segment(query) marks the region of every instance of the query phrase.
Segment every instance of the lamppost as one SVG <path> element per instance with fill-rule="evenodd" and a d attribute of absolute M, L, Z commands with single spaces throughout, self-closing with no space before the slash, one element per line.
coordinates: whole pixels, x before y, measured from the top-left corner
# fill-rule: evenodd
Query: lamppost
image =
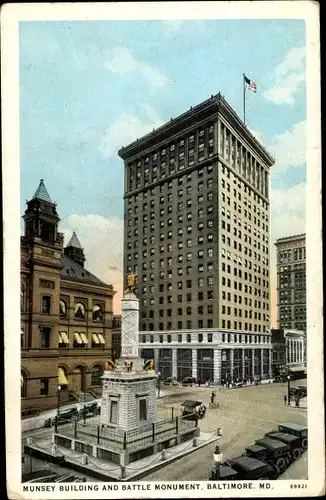
<path fill-rule="evenodd" d="M 290 375 L 287 375 L 288 389 L 288 405 L 290 405 L 290 396 L 291 398 L 290 393 Z"/>
<path fill-rule="evenodd" d="M 59 417 L 60 407 L 60 397 L 61 385 L 58 385 L 57 388 L 57 417 Z"/>
<path fill-rule="evenodd" d="M 158 372 L 158 398 L 160 398 L 161 380 L 161 374 L 162 373 Z"/>
<path fill-rule="evenodd" d="M 215 467 L 215 480 L 220 480 L 220 468 L 223 457 L 223 455 L 218 445 L 215 448 L 213 456 L 214 457 Z"/>

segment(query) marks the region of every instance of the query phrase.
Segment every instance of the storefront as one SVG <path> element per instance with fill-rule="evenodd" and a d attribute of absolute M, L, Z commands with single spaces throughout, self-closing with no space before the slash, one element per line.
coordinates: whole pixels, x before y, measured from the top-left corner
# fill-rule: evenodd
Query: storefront
<path fill-rule="evenodd" d="M 255 349 L 254 352 L 254 375 L 257 379 L 258 378 L 261 376 L 261 349 Z"/>
<path fill-rule="evenodd" d="M 145 363 L 148 360 L 154 360 L 154 349 L 153 349 L 146 348 L 141 350 L 141 358 L 144 359 Z"/>
<path fill-rule="evenodd" d="M 248 380 L 249 379 L 252 377 L 252 350 L 250 349 L 245 349 L 244 352 L 244 378 Z"/>
<path fill-rule="evenodd" d="M 233 354 L 234 352 L 234 360 L 233 377 L 233 381 L 242 380 L 242 371 L 243 373 L 242 366 L 242 349 L 234 349 Z"/>
<path fill-rule="evenodd" d="M 197 349 L 197 380 L 199 380 L 203 383 L 207 381 L 214 381 L 214 353 L 213 349 Z"/>
<path fill-rule="evenodd" d="M 158 364 L 158 372 L 160 372 L 162 380 L 167 378 L 172 377 L 172 349 L 159 349 Z"/>
<path fill-rule="evenodd" d="M 177 379 L 180 381 L 187 377 L 192 377 L 192 349 L 177 349 Z"/>
<path fill-rule="evenodd" d="M 231 377 L 230 354 L 230 349 L 222 349 L 221 352 L 221 383 L 223 384 L 231 381 Z"/>
<path fill-rule="evenodd" d="M 263 355 L 262 372 L 262 377 L 267 378 L 269 373 L 269 351 L 266 349 L 263 350 Z"/>

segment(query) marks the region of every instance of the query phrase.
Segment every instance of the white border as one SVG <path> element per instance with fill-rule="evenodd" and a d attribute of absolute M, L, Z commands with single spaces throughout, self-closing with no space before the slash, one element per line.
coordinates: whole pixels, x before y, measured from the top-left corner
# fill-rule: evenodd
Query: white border
<path fill-rule="evenodd" d="M 321 201 L 321 159 L 320 84 L 319 80 L 320 68 L 319 11 L 317 1 L 255 1 L 248 2 L 172 2 L 157 3 L 116 4 L 112 3 L 92 4 L 88 3 L 62 4 L 7 4 L 2 6 L 1 15 L 2 95 L 2 120 L 3 171 L 4 257 L 5 360 L 7 479 L 9 498 L 35 498 L 43 499 L 58 498 L 58 488 L 52 493 L 22 493 L 20 482 L 20 452 L 21 448 L 20 427 L 20 336 L 19 291 L 20 275 L 20 259 L 19 146 L 18 23 L 24 20 L 123 20 L 222 19 L 305 19 L 307 40 L 307 201 L 306 235 L 307 249 L 308 359 L 308 423 L 310 431 L 308 456 L 309 460 L 309 480 L 299 482 L 307 485 L 307 489 L 290 489 L 290 485 L 299 481 L 273 481 L 271 490 L 238 490 L 237 497 L 257 496 L 261 497 L 316 496 L 325 492 L 325 463 L 323 381 L 322 260 Z M 204 483 L 196 482 L 205 488 L 189 494 L 193 497 L 234 497 L 234 490 L 226 490 L 219 496 L 215 490 L 207 490 Z M 154 490 L 152 482 L 152 491 L 148 492 L 149 498 L 188 497 L 189 491 L 166 492 Z M 123 491 L 121 482 L 119 486 L 118 498 L 145 498 L 148 493 Z M 60 494 L 60 498 L 90 498 L 95 493 L 85 492 Z M 95 498 L 108 498 L 108 492 L 98 491 Z"/>

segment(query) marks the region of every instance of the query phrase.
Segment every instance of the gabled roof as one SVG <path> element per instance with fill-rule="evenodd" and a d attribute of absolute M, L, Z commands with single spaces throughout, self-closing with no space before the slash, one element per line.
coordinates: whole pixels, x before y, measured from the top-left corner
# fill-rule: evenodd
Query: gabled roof
<path fill-rule="evenodd" d="M 76 281 L 93 284 L 97 285 L 108 286 L 107 284 L 102 281 L 83 267 L 66 255 L 63 255 L 63 267 L 61 270 L 61 278 Z"/>
<path fill-rule="evenodd" d="M 70 240 L 67 245 L 67 247 L 73 247 L 77 248 L 82 249 L 82 247 L 80 242 L 75 232 L 76 231 L 74 231 Z"/>
<path fill-rule="evenodd" d="M 38 199 L 51 203 L 53 203 L 47 190 L 45 186 L 43 178 L 42 180 L 41 178 L 40 183 L 32 199 Z"/>

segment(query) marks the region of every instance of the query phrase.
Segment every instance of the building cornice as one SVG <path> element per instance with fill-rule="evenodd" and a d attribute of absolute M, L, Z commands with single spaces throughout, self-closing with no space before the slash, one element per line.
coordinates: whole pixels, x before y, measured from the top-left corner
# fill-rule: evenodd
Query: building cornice
<path fill-rule="evenodd" d="M 201 120 L 216 118 L 220 114 L 248 143 L 253 150 L 257 152 L 270 168 L 274 163 L 274 159 L 258 141 L 220 93 L 216 95 L 185 112 L 156 129 L 119 150 L 118 155 L 125 161 L 138 154 L 143 153 L 144 149 L 155 147 L 158 143 L 163 142 L 175 135 L 182 133 L 188 128 L 194 125 L 198 125 Z"/>

